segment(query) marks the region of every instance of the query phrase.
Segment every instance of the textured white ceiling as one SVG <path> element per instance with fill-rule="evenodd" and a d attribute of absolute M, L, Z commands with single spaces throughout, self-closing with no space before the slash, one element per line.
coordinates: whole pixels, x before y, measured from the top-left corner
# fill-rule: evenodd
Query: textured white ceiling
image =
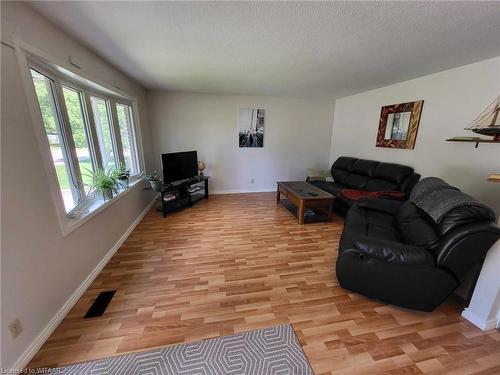
<path fill-rule="evenodd" d="M 113 64 L 149 88 L 200 92 L 295 96 L 343 96 L 500 55 L 500 2 L 240 2 L 31 2 L 31 6 Z"/>

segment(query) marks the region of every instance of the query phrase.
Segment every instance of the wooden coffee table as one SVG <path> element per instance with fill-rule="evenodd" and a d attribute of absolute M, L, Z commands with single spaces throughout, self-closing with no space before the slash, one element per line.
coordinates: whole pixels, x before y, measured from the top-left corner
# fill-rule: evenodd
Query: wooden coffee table
<path fill-rule="evenodd" d="M 291 203 L 297 207 L 297 213 L 296 215 L 298 224 L 304 224 L 304 214 L 306 209 L 318 208 L 327 210 L 327 217 L 330 222 L 332 218 L 332 206 L 335 198 L 336 197 L 318 188 L 313 185 L 303 181 L 289 181 L 287 182 L 277 182 L 277 203 L 279 203 L 281 194 L 288 198 Z"/>

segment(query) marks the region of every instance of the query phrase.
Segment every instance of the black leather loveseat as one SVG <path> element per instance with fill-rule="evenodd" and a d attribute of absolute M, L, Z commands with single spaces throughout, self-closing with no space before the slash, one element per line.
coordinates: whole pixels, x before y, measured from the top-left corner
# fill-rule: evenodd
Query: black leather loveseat
<path fill-rule="evenodd" d="M 439 179 L 428 178 L 420 181 L 414 188 L 409 200 L 400 202 L 394 200 L 367 198 L 360 200 L 353 205 L 346 216 L 344 229 L 341 237 L 336 267 L 336 272 L 340 285 L 346 289 L 399 306 L 425 311 L 431 311 L 441 303 L 454 291 L 466 274 L 484 258 L 488 250 L 500 237 L 500 229 L 494 224 L 495 216 L 492 210 Z M 413 195 L 420 190 L 420 196 Z M 428 188 L 422 189 L 427 183 Z"/>
<path fill-rule="evenodd" d="M 413 169 L 407 166 L 370 160 L 360 159 L 349 157 L 339 157 L 333 164 L 331 168 L 331 172 L 334 182 L 320 181 L 310 181 L 310 183 L 336 196 L 333 207 L 336 212 L 344 216 L 354 202 L 341 194 L 340 193 L 342 189 L 354 189 L 370 191 L 400 191 L 404 193 L 408 196 L 414 186 L 418 181 L 421 175 L 414 173 Z"/>

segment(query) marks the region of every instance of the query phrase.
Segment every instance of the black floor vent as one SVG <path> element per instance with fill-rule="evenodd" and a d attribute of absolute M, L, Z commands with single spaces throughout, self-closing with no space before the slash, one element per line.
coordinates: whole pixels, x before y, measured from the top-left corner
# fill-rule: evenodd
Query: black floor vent
<path fill-rule="evenodd" d="M 99 293 L 99 294 L 84 317 L 85 319 L 90 318 L 102 316 L 114 295 L 116 291 L 107 291 Z"/>

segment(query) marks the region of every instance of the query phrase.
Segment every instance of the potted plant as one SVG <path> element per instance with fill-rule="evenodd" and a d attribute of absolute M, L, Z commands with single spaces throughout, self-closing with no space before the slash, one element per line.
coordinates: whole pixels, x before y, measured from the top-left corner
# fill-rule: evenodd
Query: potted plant
<path fill-rule="evenodd" d="M 153 174 L 150 175 L 149 174 L 148 179 L 153 190 L 154 191 L 160 191 L 161 189 L 161 178 L 157 171 L 154 171 Z"/>
<path fill-rule="evenodd" d="M 118 183 L 121 187 L 121 188 L 126 189 L 130 186 L 129 185 L 130 170 L 126 168 L 125 164 L 121 163 L 120 167 L 115 171 L 115 175 Z"/>
<path fill-rule="evenodd" d="M 91 192 L 102 196 L 104 200 L 108 200 L 112 198 L 114 193 L 118 193 L 118 184 L 116 175 L 116 171 L 109 171 L 107 172 L 103 169 L 99 168 L 94 171 L 89 171 L 90 174 L 88 176 L 92 178 L 92 183 L 90 184 Z"/>

